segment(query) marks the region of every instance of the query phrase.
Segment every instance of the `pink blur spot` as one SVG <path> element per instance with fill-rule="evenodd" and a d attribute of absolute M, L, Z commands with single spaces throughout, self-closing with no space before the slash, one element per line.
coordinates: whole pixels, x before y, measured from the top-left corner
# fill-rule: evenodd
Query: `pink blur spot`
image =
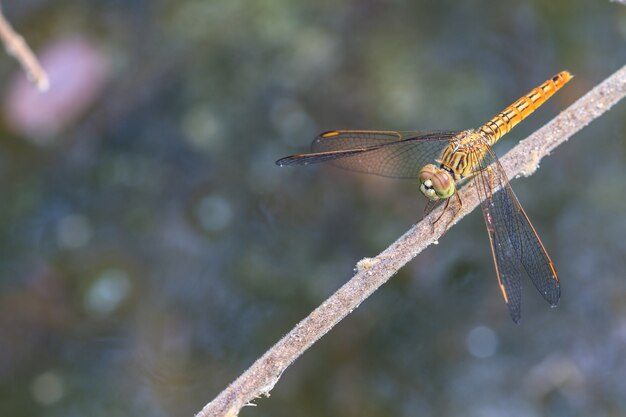
<path fill-rule="evenodd" d="M 4 98 L 3 111 L 7 125 L 16 133 L 24 136 L 30 140 L 39 144 L 44 144 L 53 140 L 56 135 L 73 124 L 100 95 L 106 82 L 107 68 L 106 57 L 93 45 L 83 38 L 77 36 L 53 42 L 37 55 L 50 80 L 50 89 L 41 93 L 26 77 L 22 72 L 16 74 L 10 82 Z"/>

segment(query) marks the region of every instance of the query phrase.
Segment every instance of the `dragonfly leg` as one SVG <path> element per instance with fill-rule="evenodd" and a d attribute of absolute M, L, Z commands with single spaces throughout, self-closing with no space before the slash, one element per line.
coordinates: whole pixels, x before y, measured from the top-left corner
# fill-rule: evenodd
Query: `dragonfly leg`
<path fill-rule="evenodd" d="M 463 206 L 462 201 L 457 191 L 454 195 L 455 195 L 458 202 L 458 209 L 457 209 L 452 217 L 447 223 L 445 228 L 444 233 L 447 232 L 447 231 L 449 227 L 454 221 L 458 216 L 461 211 Z"/>
<path fill-rule="evenodd" d="M 445 213 L 449 205 L 450 201 L 449 199 L 446 199 L 446 201 L 441 214 L 439 216 L 433 223 L 433 227 L 439 222 Z"/>
<path fill-rule="evenodd" d="M 439 200 L 437 201 L 429 200 L 425 206 L 422 219 L 426 218 L 437 206 L 440 201 Z M 449 201 L 447 199 L 442 212 L 442 214 L 433 222 L 432 223 L 432 233 L 434 233 L 436 224 L 441 218 L 445 212 L 448 206 Z"/>
<path fill-rule="evenodd" d="M 451 219 L 447 222 L 443 232 L 442 237 L 443 237 L 452 223 L 457 217 L 461 210 L 463 206 L 462 201 L 459 195 L 455 192 L 456 199 L 458 202 L 458 209 L 454 213 Z M 447 198 L 441 214 L 433 223 L 433 234 L 436 225 L 442 218 L 449 206 L 450 202 L 450 198 Z"/>

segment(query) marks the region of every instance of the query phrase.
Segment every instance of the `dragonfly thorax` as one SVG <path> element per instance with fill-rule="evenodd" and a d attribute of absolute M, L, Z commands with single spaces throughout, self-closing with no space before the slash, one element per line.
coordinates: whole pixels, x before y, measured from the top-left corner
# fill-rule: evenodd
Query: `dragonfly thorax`
<path fill-rule="evenodd" d="M 446 199 L 452 196 L 456 192 L 455 182 L 449 171 L 431 164 L 427 164 L 419 171 L 420 191 L 430 200 L 435 201 L 441 199 Z"/>

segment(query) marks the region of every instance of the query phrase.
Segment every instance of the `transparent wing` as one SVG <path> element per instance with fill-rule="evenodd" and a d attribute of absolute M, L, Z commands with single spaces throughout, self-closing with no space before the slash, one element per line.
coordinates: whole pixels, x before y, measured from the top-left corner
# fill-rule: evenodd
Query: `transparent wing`
<path fill-rule="evenodd" d="M 478 176 L 476 184 L 481 201 L 483 213 L 490 241 L 500 287 L 513 320 L 518 323 L 521 317 L 521 278 L 524 270 L 539 292 L 552 306 L 556 306 L 560 297 L 560 284 L 553 263 L 509 184 L 508 179 L 492 148 L 487 146 L 486 156 L 479 161 L 475 161 L 478 167 Z"/>
<path fill-rule="evenodd" d="M 311 144 L 312 153 L 295 155 L 280 159 L 275 164 L 282 166 L 307 165 L 317 163 L 326 162 L 334 166 L 344 169 L 387 177 L 412 179 L 417 178 L 419 170 L 427 163 L 432 163 L 439 157 L 441 152 L 458 132 L 439 131 L 429 132 L 364 131 L 332 131 L 321 134 Z"/>

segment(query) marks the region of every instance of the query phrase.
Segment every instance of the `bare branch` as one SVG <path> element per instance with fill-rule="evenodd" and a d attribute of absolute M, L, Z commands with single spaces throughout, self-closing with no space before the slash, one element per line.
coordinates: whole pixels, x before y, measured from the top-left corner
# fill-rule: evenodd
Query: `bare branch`
<path fill-rule="evenodd" d="M 442 236 L 446 222 L 444 218 L 433 227 L 433 220 L 441 215 L 441 207 L 407 232 L 378 256 L 360 261 L 357 266 L 357 272 L 352 279 L 339 289 L 261 357 L 246 371 L 199 412 L 196 417 L 232 417 L 238 415 L 241 408 L 262 395 L 267 396 L 287 367 L 307 349 L 351 312 L 409 261 Z M 555 148 L 609 109 L 626 95 L 626 65 L 577 101 L 546 125 L 521 142 L 502 158 L 501 162 L 510 178 L 531 174 L 537 169 L 539 162 Z M 459 191 L 464 204 L 457 221 L 469 213 L 480 203 L 471 183 Z"/>
<path fill-rule="evenodd" d="M 49 87 L 49 80 L 47 75 L 39 63 L 35 55 L 20 35 L 16 33 L 0 9 L 0 38 L 5 45 L 8 54 L 13 55 L 22 66 L 28 77 L 37 87 L 42 92 L 47 91 Z"/>

